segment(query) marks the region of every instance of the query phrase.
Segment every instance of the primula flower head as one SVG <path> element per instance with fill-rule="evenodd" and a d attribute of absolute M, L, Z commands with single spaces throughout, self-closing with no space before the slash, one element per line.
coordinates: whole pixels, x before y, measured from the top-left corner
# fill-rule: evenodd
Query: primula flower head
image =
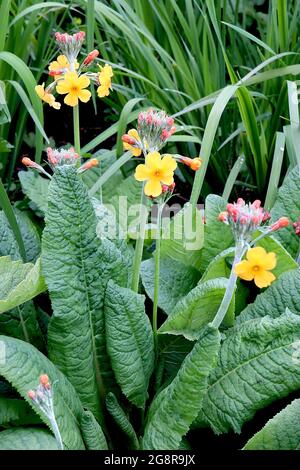
<path fill-rule="evenodd" d="M 48 68 L 49 70 L 49 74 L 54 77 L 55 80 L 59 80 L 60 76 L 69 71 L 70 71 L 70 65 L 66 56 L 64 55 L 59 55 L 56 60 L 56 61 L 51 62 Z M 76 70 L 79 68 L 79 64 L 76 60 L 74 66 Z"/>
<path fill-rule="evenodd" d="M 277 278 L 269 271 L 276 267 L 276 254 L 272 252 L 268 253 L 261 247 L 256 247 L 248 250 L 246 254 L 246 259 L 240 262 L 235 265 L 235 274 L 242 279 L 248 281 L 254 280 L 254 282 L 259 288 L 263 288 L 268 286 Z"/>
<path fill-rule="evenodd" d="M 68 149 L 61 149 L 59 150 L 48 147 L 47 150 L 47 155 L 48 161 L 51 167 L 54 168 L 55 166 L 70 165 L 76 165 L 79 160 L 79 156 L 75 151 L 73 147 L 72 147 Z"/>
<path fill-rule="evenodd" d="M 56 41 L 63 55 L 65 55 L 70 65 L 71 71 L 75 71 L 75 62 L 81 48 L 83 42 L 85 38 L 85 33 L 81 31 L 76 33 L 72 35 L 66 33 L 62 33 L 56 32 L 55 35 Z"/>
<path fill-rule="evenodd" d="M 41 99 L 55 109 L 60 109 L 61 105 L 60 103 L 56 102 L 55 97 L 44 88 L 45 84 L 43 83 L 44 84 L 35 86 L 35 90 L 40 99 Z"/>
<path fill-rule="evenodd" d="M 122 136 L 123 146 L 124 150 L 132 152 L 133 156 L 140 156 L 142 152 L 141 145 L 141 140 L 139 135 L 136 129 L 132 129 L 127 132 L 129 133 Z"/>
<path fill-rule="evenodd" d="M 159 151 L 165 144 L 167 140 L 176 130 L 173 118 L 169 116 L 163 111 L 154 111 L 153 109 L 149 109 L 149 110 L 145 112 L 141 112 L 138 117 L 138 131 L 142 142 L 148 146 L 150 152 Z"/>
<path fill-rule="evenodd" d="M 86 75 L 78 76 L 76 72 L 67 72 L 64 76 L 64 78 L 58 82 L 56 89 L 59 94 L 66 94 L 66 97 L 64 99 L 65 104 L 73 107 L 77 105 L 79 100 L 85 103 L 91 98 L 91 92 L 84 89 L 89 86 L 90 82 L 89 78 Z"/>
<path fill-rule="evenodd" d="M 141 164 L 136 167 L 135 174 L 135 179 L 138 181 L 146 181 L 144 191 L 147 196 L 156 197 L 160 196 L 162 194 L 163 190 L 162 186 L 165 185 L 169 186 L 173 184 L 174 180 L 173 178 L 177 163 L 171 155 L 166 155 L 162 158 L 159 152 L 149 152 L 145 159 L 145 164 Z"/>

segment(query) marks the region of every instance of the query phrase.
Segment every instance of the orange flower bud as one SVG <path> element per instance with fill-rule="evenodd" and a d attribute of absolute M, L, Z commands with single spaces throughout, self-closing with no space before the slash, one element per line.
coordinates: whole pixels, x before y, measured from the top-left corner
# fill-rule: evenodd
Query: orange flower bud
<path fill-rule="evenodd" d="M 228 213 L 225 211 L 223 212 L 221 212 L 218 216 L 218 220 L 222 222 L 228 221 L 227 220 Z"/>
<path fill-rule="evenodd" d="M 199 170 L 202 164 L 202 159 L 201 159 L 197 157 L 197 158 L 192 159 L 190 164 L 190 168 L 195 171 Z"/>
<path fill-rule="evenodd" d="M 129 135 L 128 134 L 124 134 L 122 137 L 122 141 L 130 145 L 134 146 L 136 144 L 136 140 Z"/>
<path fill-rule="evenodd" d="M 49 378 L 47 374 L 42 374 L 39 379 L 41 385 L 46 386 L 48 383 L 49 385 Z"/>
<path fill-rule="evenodd" d="M 34 400 L 36 396 L 36 393 L 32 390 L 28 391 L 28 394 L 27 394 L 30 399 Z"/>
<path fill-rule="evenodd" d="M 99 54 L 99 52 L 98 50 L 94 50 L 90 52 L 85 59 L 83 63 L 86 66 L 91 64 Z"/>
<path fill-rule="evenodd" d="M 270 226 L 270 231 L 276 231 L 280 229 L 288 226 L 290 222 L 288 218 L 286 217 L 280 217 L 275 223 Z"/>
<path fill-rule="evenodd" d="M 33 168 L 37 168 L 40 166 L 37 164 L 29 158 L 27 157 L 23 157 L 22 160 L 22 162 L 25 166 Z"/>
<path fill-rule="evenodd" d="M 89 160 L 80 167 L 77 171 L 80 173 L 81 173 L 94 167 L 98 166 L 99 162 L 96 158 Z"/>

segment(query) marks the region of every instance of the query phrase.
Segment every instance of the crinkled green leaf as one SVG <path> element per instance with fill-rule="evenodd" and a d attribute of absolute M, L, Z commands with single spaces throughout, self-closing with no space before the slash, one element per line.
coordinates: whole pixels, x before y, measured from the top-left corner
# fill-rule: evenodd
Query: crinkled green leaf
<path fill-rule="evenodd" d="M 44 215 L 47 209 L 47 199 L 49 183 L 49 180 L 41 176 L 35 171 L 27 170 L 29 171 L 20 171 L 18 174 L 24 194 L 32 201 L 32 209 L 37 210 L 43 215 Z"/>
<path fill-rule="evenodd" d="M 143 408 L 148 395 L 147 391 L 150 377 L 153 371 L 154 359 L 154 343 L 151 325 L 144 306 L 145 297 L 132 291 L 127 288 L 122 288 L 112 281 L 109 281 L 106 292 L 105 299 L 105 320 L 107 339 L 107 348 L 116 379 L 126 397 L 137 406 Z"/>
<path fill-rule="evenodd" d="M 242 450 L 300 450 L 300 399 L 296 399 L 267 422 L 267 424 L 250 439 Z"/>
<path fill-rule="evenodd" d="M 82 434 L 87 450 L 108 450 L 106 439 L 101 427 L 96 420 L 93 414 L 89 411 L 84 411 L 81 418 L 81 430 Z"/>
<path fill-rule="evenodd" d="M 201 250 L 204 240 L 204 229 L 201 214 L 199 210 L 187 202 L 184 207 L 170 220 L 163 218 L 163 225 L 161 239 L 161 258 L 168 258 L 199 269 L 201 265 Z"/>
<path fill-rule="evenodd" d="M 209 263 L 219 254 L 227 248 L 234 246 L 234 242 L 232 233 L 230 227 L 219 221 L 218 218 L 219 213 L 226 210 L 226 201 L 218 195 L 210 194 L 205 201 L 205 215 L 204 238 L 204 244 L 202 254 L 201 268 L 202 270 L 206 269 Z"/>
<path fill-rule="evenodd" d="M 119 427 L 125 434 L 130 442 L 131 446 L 130 449 L 139 449 L 139 442 L 136 434 L 134 429 L 125 413 L 123 409 L 119 404 L 114 394 L 110 392 L 106 397 L 106 403 L 107 409 L 114 420 Z"/>
<path fill-rule="evenodd" d="M 275 203 L 271 211 L 272 220 L 273 222 L 282 216 L 288 217 L 294 222 L 300 217 L 300 201 L 299 197 L 300 191 L 300 175 L 298 166 L 297 166 L 287 174 L 282 185 L 279 190 Z M 294 231 L 292 225 L 289 226 L 274 233 L 274 237 L 279 240 L 289 253 L 294 257 L 295 257 L 299 249 L 299 238 Z"/>
<path fill-rule="evenodd" d="M 176 335 L 182 335 L 191 340 L 197 340 L 203 326 L 211 322 L 216 314 L 223 298 L 228 281 L 222 278 L 205 281 L 203 284 L 199 284 L 178 302 L 172 313 L 159 329 L 159 333 L 168 333 Z M 234 318 L 234 296 L 223 322 L 227 326 L 232 325 Z"/>
<path fill-rule="evenodd" d="M 179 448 L 183 436 L 187 433 L 201 406 L 203 396 L 206 390 L 208 377 L 216 362 L 220 343 L 220 334 L 217 329 L 207 326 L 201 332 L 198 340 L 195 344 L 191 352 L 185 358 L 174 380 L 162 391 L 158 394 L 152 403 L 149 410 L 145 431 L 142 442 L 142 448 L 148 450 L 175 450 Z"/>
<path fill-rule="evenodd" d="M 35 424 L 41 423 L 41 420 L 28 404 L 24 400 L 9 398 L 0 397 L 0 426 L 3 427 L 18 426 L 22 425 Z"/>
<path fill-rule="evenodd" d="M 41 350 L 45 349 L 45 343 L 43 339 L 37 316 L 37 311 L 32 301 L 28 301 L 21 305 L 0 315 L 0 334 L 17 338 L 29 342 L 39 349 Z"/>
<path fill-rule="evenodd" d="M 231 270 L 232 263 L 235 253 L 235 247 L 231 247 L 223 251 L 219 254 L 210 262 L 202 276 L 200 282 L 201 283 L 205 282 L 205 281 L 221 277 L 228 278 L 230 274 Z"/>
<path fill-rule="evenodd" d="M 59 450 L 55 439 L 51 433 L 44 429 L 36 427 L 18 427 L 20 428 L 11 429 L 0 432 L 0 450 Z"/>
<path fill-rule="evenodd" d="M 0 376 L 3 376 L 19 393 L 23 397 L 46 424 L 51 428 L 50 421 L 28 397 L 28 391 L 36 388 L 39 382 L 39 376 L 42 374 L 48 374 L 52 388 L 54 406 L 54 410 L 58 426 L 64 443 L 68 449 L 80 450 L 84 448 L 79 425 L 83 409 L 79 399 L 72 385 L 60 371 L 55 367 L 51 361 L 31 345 L 23 341 L 5 336 L 0 336 Z"/>
<path fill-rule="evenodd" d="M 201 274 L 194 268 L 177 261 L 168 258 L 166 259 L 161 259 L 160 266 L 160 273 L 159 294 L 158 303 L 159 307 L 165 311 L 168 315 L 172 313 L 180 299 L 186 295 L 192 289 L 196 286 Z M 153 302 L 154 290 L 154 279 L 155 263 L 153 258 L 151 258 L 142 262 L 141 269 L 142 282 L 147 294 Z"/>
<path fill-rule="evenodd" d="M 248 305 L 237 318 L 237 323 L 241 323 L 256 318 L 263 317 L 267 315 L 276 318 L 285 312 L 286 308 L 288 308 L 294 313 L 300 315 L 300 304 L 299 300 L 300 284 L 300 268 L 283 273 L 279 278 L 279 279 L 273 282 L 270 287 L 256 297 L 254 303 Z"/>
<path fill-rule="evenodd" d="M 165 334 L 163 335 L 159 335 L 158 339 L 160 363 L 163 362 L 163 377 L 167 382 L 174 378 L 178 371 L 184 359 L 187 355 L 193 349 L 194 343 L 188 340 L 182 336 L 178 336 Z"/>
<path fill-rule="evenodd" d="M 207 391 L 203 400 L 201 414 L 216 433 L 225 433 L 231 429 L 239 433 L 243 424 L 254 416 L 256 411 L 300 388 L 300 375 L 299 360 L 295 360 L 300 338 L 300 317 L 288 311 L 279 317 L 274 319 L 268 316 L 263 318 L 246 322 L 229 330 L 226 338 L 221 347 L 217 366 L 211 374 Z"/>
<path fill-rule="evenodd" d="M 75 388 L 85 407 L 92 411 L 97 419 L 101 418 L 100 395 L 106 380 L 111 380 L 111 370 L 105 344 L 105 327 L 103 310 L 104 294 L 107 282 L 112 278 L 121 284 L 127 285 L 128 281 L 127 267 L 119 250 L 108 240 L 99 240 L 96 235 L 96 217 L 85 186 L 73 167 L 65 165 L 57 168 L 49 186 L 48 199 L 48 208 L 45 220 L 46 224 L 42 241 L 42 256 L 43 270 L 50 294 L 53 312 L 48 329 L 48 345 L 50 358 L 68 378 Z"/>
<path fill-rule="evenodd" d="M 120 183 L 111 187 L 109 196 L 104 201 L 108 208 L 113 208 L 116 212 L 118 222 L 125 232 L 135 232 L 137 226 L 139 221 L 140 203 L 142 187 L 142 183 L 135 180 L 132 175 L 128 177 Z M 110 180 L 106 183 L 108 184 Z"/>
<path fill-rule="evenodd" d="M 21 233 L 24 244 L 26 255 L 26 260 L 29 262 L 35 262 L 40 253 L 40 238 L 37 229 L 27 214 L 16 209 L 14 209 L 15 214 Z M 4 213 L 1 210 L 0 215 L 0 256 L 10 256 L 13 260 L 22 259 L 19 250 L 18 244 L 14 236 L 14 234 Z"/>
<path fill-rule="evenodd" d="M 5 312 L 31 299 L 46 290 L 46 286 L 43 278 L 41 274 L 40 259 L 34 265 L 30 263 L 25 264 L 20 261 L 12 261 L 9 256 L 0 257 L 0 277 L 1 281 L 0 286 L 0 313 Z"/>

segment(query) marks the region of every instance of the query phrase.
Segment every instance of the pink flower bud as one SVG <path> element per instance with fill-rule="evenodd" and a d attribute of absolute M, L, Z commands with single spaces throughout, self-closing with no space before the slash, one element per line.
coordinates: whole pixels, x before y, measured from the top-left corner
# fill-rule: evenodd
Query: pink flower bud
<path fill-rule="evenodd" d="M 174 119 L 172 117 L 168 117 L 166 123 L 167 121 L 167 125 L 170 127 L 172 127 L 174 123 Z"/>
<path fill-rule="evenodd" d="M 28 394 L 27 394 L 30 399 L 34 400 L 36 396 L 36 393 L 32 390 L 28 391 Z"/>
<path fill-rule="evenodd" d="M 128 144 L 133 146 L 134 145 L 136 144 L 136 140 L 129 135 L 128 134 L 124 134 L 122 137 L 122 141 Z"/>
<path fill-rule="evenodd" d="M 163 129 L 161 135 L 161 140 L 167 140 L 167 139 L 170 135 L 170 133 L 166 130 L 168 129 Z"/>
<path fill-rule="evenodd" d="M 162 193 L 165 193 L 169 191 L 169 186 L 164 184 L 162 186 Z"/>
<path fill-rule="evenodd" d="M 257 209 L 260 208 L 261 204 L 261 201 L 260 200 L 256 200 L 252 203 L 252 207 Z"/>
<path fill-rule="evenodd" d="M 244 215 L 240 217 L 239 222 L 243 225 L 247 224 L 248 222 L 248 217 Z"/>
<path fill-rule="evenodd" d="M 289 224 L 290 223 L 288 218 L 286 217 L 280 217 L 275 223 L 270 226 L 270 231 L 276 231 L 280 229 L 288 226 Z"/>
<path fill-rule="evenodd" d="M 244 206 L 245 205 L 245 201 L 241 198 L 238 198 L 237 200 L 237 204 L 241 206 Z"/>
<path fill-rule="evenodd" d="M 99 54 L 99 52 L 98 50 L 94 50 L 88 54 L 83 63 L 86 66 L 90 65 L 95 59 Z"/>
<path fill-rule="evenodd" d="M 227 222 L 228 213 L 225 211 L 221 212 L 218 216 L 218 220 L 222 222 Z"/>
<path fill-rule="evenodd" d="M 40 167 L 40 166 L 29 158 L 27 157 L 23 157 L 22 159 L 22 163 L 26 166 L 32 168 L 39 169 Z"/>
<path fill-rule="evenodd" d="M 270 212 L 266 211 L 265 211 L 263 215 L 262 221 L 265 222 L 271 218 L 271 216 Z"/>
<path fill-rule="evenodd" d="M 252 216 L 251 220 L 254 226 L 255 225 L 259 225 L 260 221 L 260 220 L 259 216 L 255 215 L 253 216 Z"/>
<path fill-rule="evenodd" d="M 39 379 L 41 385 L 45 386 L 46 385 L 49 383 L 49 378 L 47 374 L 42 374 Z"/>

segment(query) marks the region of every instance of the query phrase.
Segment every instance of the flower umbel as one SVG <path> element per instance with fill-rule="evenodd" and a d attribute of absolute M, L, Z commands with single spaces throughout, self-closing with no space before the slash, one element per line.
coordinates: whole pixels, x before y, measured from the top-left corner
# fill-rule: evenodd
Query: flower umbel
<path fill-rule="evenodd" d="M 174 180 L 174 172 L 177 166 L 177 163 L 171 155 L 166 155 L 162 158 L 159 152 L 151 152 L 146 156 L 145 160 L 145 164 L 141 164 L 136 167 L 135 174 L 135 179 L 138 181 L 146 181 L 144 191 L 147 196 L 156 197 L 160 196 L 163 191 L 162 186 L 165 185 L 169 186 L 173 184 Z"/>
<path fill-rule="evenodd" d="M 70 65 L 70 70 L 73 71 L 75 70 L 75 62 L 85 38 L 85 33 L 81 31 L 71 35 L 66 33 L 62 33 L 56 32 L 55 35 L 56 41 L 63 55 L 65 55 Z"/>
<path fill-rule="evenodd" d="M 166 114 L 164 111 L 154 111 L 153 109 L 149 109 L 149 110 L 145 112 L 141 112 L 138 117 L 138 131 L 143 149 L 151 152 L 158 151 L 164 146 L 168 138 L 176 131 L 176 127 L 174 125 L 174 119 Z"/>
<path fill-rule="evenodd" d="M 247 259 L 240 262 L 235 265 L 235 272 L 237 276 L 244 280 L 249 281 L 253 280 L 257 287 L 261 288 L 269 286 L 276 278 L 270 271 L 276 267 L 276 254 L 272 252 L 267 253 L 262 247 L 256 247 L 248 250 L 246 254 Z"/>

